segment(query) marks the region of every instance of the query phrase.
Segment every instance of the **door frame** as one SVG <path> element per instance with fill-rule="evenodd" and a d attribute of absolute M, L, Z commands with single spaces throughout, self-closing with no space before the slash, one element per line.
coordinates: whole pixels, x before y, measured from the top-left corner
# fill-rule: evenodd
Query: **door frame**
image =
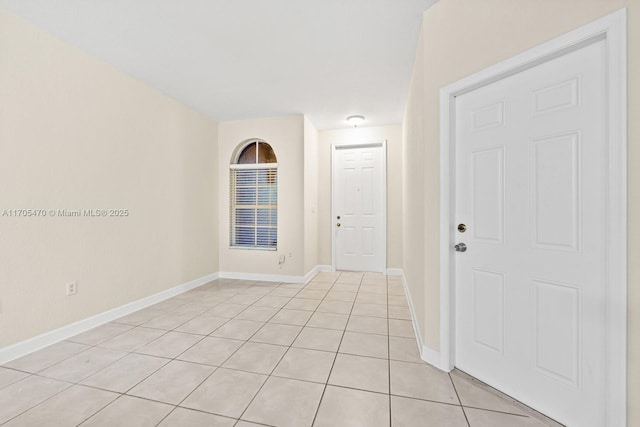
<path fill-rule="evenodd" d="M 336 199 L 335 195 L 336 177 L 336 170 L 335 163 L 337 150 L 341 150 L 353 148 L 378 147 L 382 147 L 382 177 L 383 181 L 382 190 L 383 199 L 382 226 L 382 239 L 380 243 L 380 248 L 384 254 L 382 268 L 381 272 L 386 274 L 387 252 L 387 175 L 386 171 L 387 167 L 387 140 L 376 140 L 374 141 L 360 141 L 345 143 L 331 144 L 331 216 L 330 220 L 331 226 L 332 258 L 332 271 L 337 271 L 336 235 L 337 229 L 335 220 L 336 214 Z"/>
<path fill-rule="evenodd" d="M 606 275 L 607 279 L 605 332 L 606 338 L 606 396 L 605 409 L 607 426 L 626 426 L 627 342 L 627 105 L 626 8 L 612 13 L 474 74 L 441 88 L 440 93 L 440 312 L 440 351 L 439 368 L 449 371 L 455 367 L 455 259 L 452 248 L 455 241 L 455 194 L 456 180 L 455 157 L 455 127 L 456 97 L 538 65 L 602 39 L 606 42 L 608 106 L 607 128 L 608 142 L 607 222 Z"/>

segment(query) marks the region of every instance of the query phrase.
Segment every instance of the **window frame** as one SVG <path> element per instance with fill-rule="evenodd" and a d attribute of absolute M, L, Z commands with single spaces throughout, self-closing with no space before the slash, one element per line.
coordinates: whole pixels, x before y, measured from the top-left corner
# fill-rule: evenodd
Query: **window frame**
<path fill-rule="evenodd" d="M 258 163 L 259 159 L 259 148 L 262 144 L 266 144 L 271 150 L 275 154 L 272 146 L 264 140 L 249 140 L 240 146 L 239 146 L 233 159 L 233 163 L 229 164 L 229 220 L 229 249 L 235 249 L 276 251 L 278 242 L 278 163 Z M 243 170 L 256 171 L 255 190 L 253 194 L 254 200 L 254 204 L 238 204 L 238 171 Z M 243 244 L 238 244 L 238 236 L 237 231 L 239 227 L 237 217 L 239 209 L 253 209 L 253 225 L 245 226 L 241 228 L 254 229 L 253 245 Z M 258 244 L 258 234 L 259 228 L 271 228 L 275 229 L 275 240 L 273 244 L 261 245 Z M 275 188 L 275 203 L 264 205 L 259 205 L 260 192 L 260 188 L 271 188 Z M 259 209 L 274 210 L 275 220 L 275 225 L 259 225 Z M 256 144 L 256 163 L 237 163 L 239 159 L 247 148 L 252 144 Z M 260 186 L 258 174 L 260 170 L 264 170 L 271 171 L 272 175 L 275 179 L 275 183 L 270 185 Z"/>

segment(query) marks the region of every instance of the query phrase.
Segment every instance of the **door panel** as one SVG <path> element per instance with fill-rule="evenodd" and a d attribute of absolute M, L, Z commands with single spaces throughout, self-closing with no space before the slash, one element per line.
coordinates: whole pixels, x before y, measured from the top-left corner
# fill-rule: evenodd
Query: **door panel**
<path fill-rule="evenodd" d="M 533 280 L 534 296 L 534 350 L 536 358 L 535 365 L 541 373 L 568 383 L 574 386 L 578 386 L 578 351 L 580 347 L 578 330 L 579 322 L 578 310 L 579 302 L 579 287 L 539 280 Z M 553 311 L 557 316 L 547 316 L 547 311 Z"/>
<path fill-rule="evenodd" d="M 578 250 L 579 219 L 580 215 L 579 184 L 579 133 L 573 132 L 565 135 L 541 138 L 532 142 L 531 170 L 532 174 L 531 188 L 532 198 L 531 202 L 533 223 L 533 245 L 540 248 L 574 250 Z"/>
<path fill-rule="evenodd" d="M 456 98 L 456 222 L 466 224 L 468 232 L 457 235 L 457 241 L 466 243 L 468 251 L 456 253 L 455 266 L 456 288 L 456 366 L 563 423 L 584 427 L 604 425 L 605 320 L 606 182 L 607 171 L 605 41 L 599 41 L 460 96 Z"/>
<path fill-rule="evenodd" d="M 498 243 L 502 243 L 503 229 L 504 186 L 503 163 L 503 147 L 497 147 L 480 150 L 473 152 L 471 164 L 473 171 L 472 192 L 474 213 L 473 211 L 474 226 L 473 231 L 475 238 Z"/>
<path fill-rule="evenodd" d="M 504 320 L 504 274 L 500 273 L 472 269 L 473 289 L 473 300 L 474 304 L 473 308 L 474 340 L 477 344 L 482 345 L 500 354 L 503 354 Z"/>
<path fill-rule="evenodd" d="M 384 146 L 380 144 L 371 146 L 349 147 L 341 147 L 335 148 L 333 161 L 334 197 L 333 215 L 336 268 L 340 270 L 365 271 L 376 271 L 383 272 L 386 268 L 386 240 L 384 223 L 385 217 Z"/>

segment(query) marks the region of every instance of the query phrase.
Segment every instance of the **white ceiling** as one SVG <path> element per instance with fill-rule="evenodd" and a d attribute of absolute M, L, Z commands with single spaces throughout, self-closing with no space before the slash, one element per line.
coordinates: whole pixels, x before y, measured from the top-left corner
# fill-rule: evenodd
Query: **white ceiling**
<path fill-rule="evenodd" d="M 368 117 L 363 126 L 400 123 L 405 105 L 422 12 L 437 0 L 0 0 L 0 7 L 22 17 L 107 63 L 219 121 L 305 113 L 319 129 L 346 128 L 345 116 L 359 113 Z"/>

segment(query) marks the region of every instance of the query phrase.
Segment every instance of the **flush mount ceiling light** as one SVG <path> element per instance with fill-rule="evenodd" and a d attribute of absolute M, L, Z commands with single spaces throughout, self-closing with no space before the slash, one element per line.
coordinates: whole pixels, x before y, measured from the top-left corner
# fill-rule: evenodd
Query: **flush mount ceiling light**
<path fill-rule="evenodd" d="M 349 124 L 354 126 L 355 127 L 356 127 L 362 123 L 365 119 L 365 117 L 361 115 L 351 115 L 346 118 L 346 120 Z"/>

